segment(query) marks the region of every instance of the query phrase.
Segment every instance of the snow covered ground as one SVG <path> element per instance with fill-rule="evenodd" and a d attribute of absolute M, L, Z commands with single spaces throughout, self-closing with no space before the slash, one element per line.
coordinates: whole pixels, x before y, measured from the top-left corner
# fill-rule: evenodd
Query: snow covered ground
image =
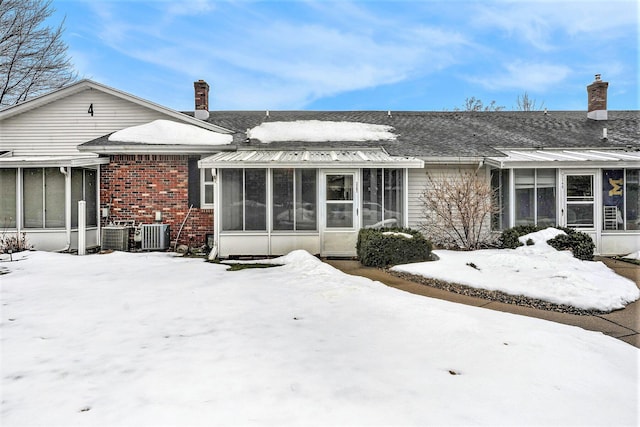
<path fill-rule="evenodd" d="M 522 295 L 547 301 L 558 304 L 564 304 L 583 309 L 593 309 L 603 311 L 619 309 L 640 298 L 640 291 L 633 281 L 618 275 L 601 262 L 583 261 L 574 258 L 569 251 L 557 251 L 545 242 L 563 231 L 552 228 L 548 228 L 519 238 L 524 244 L 530 237 L 536 244 L 529 246 L 522 246 L 516 249 L 466 251 L 454 251 L 438 250 L 433 252 L 440 258 L 437 262 L 426 262 L 395 266 L 392 270 L 461 284 L 476 288 L 501 291 L 513 295 Z"/>
<path fill-rule="evenodd" d="M 29 252 L 13 255 L 24 259 L 0 264 L 10 272 L 1 276 L 1 425 L 106 425 L 110 426 L 221 425 L 638 425 L 638 349 L 619 340 L 575 327 L 417 296 L 363 278 L 346 275 L 300 250 L 277 260 L 285 266 L 229 272 L 225 266 L 160 253 L 115 253 L 82 257 L 44 252 Z"/>

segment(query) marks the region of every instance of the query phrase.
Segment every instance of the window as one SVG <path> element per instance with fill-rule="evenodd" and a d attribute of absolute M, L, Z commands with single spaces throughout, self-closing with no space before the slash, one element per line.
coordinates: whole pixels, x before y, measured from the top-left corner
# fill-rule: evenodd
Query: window
<path fill-rule="evenodd" d="M 326 210 L 326 219 L 325 226 L 328 228 L 352 228 L 354 225 L 354 174 L 325 174 L 326 184 L 326 192 L 325 196 Z"/>
<path fill-rule="evenodd" d="M 0 231 L 9 228 L 16 228 L 16 175 L 17 177 L 16 169 L 0 169 Z"/>
<path fill-rule="evenodd" d="M 519 169 L 514 171 L 515 199 L 515 225 L 523 225 L 556 226 L 556 173 L 555 169 Z"/>
<path fill-rule="evenodd" d="M 214 178 L 213 173 L 214 169 L 210 168 L 205 168 L 201 170 L 201 179 L 202 185 L 201 190 L 201 208 L 213 208 L 214 200 Z"/>
<path fill-rule="evenodd" d="M 399 169 L 363 169 L 362 174 L 363 192 L 362 221 L 364 227 L 379 226 L 403 226 L 403 170 Z"/>
<path fill-rule="evenodd" d="M 88 169 L 73 168 L 71 176 L 71 226 L 75 229 L 78 225 L 78 201 L 83 200 L 86 202 L 86 225 L 90 227 L 97 226 L 98 217 L 97 196 L 97 171 Z"/>
<path fill-rule="evenodd" d="M 276 231 L 285 230 L 308 231 L 317 229 L 316 173 L 316 169 L 274 169 L 272 173 L 273 183 L 273 204 L 272 208 L 273 216 L 272 230 Z"/>
<path fill-rule="evenodd" d="M 639 190 L 639 169 L 615 169 L 613 170 L 603 170 L 602 185 L 603 215 L 603 230 L 635 230 L 640 229 L 640 221 L 638 217 L 638 212 L 640 207 Z"/>
<path fill-rule="evenodd" d="M 221 169 L 222 200 L 224 208 L 222 214 L 222 231 L 266 231 L 266 169 Z"/>
<path fill-rule="evenodd" d="M 63 228 L 65 225 L 65 178 L 58 168 L 29 168 L 23 170 L 23 208 L 24 224 L 25 228 Z"/>

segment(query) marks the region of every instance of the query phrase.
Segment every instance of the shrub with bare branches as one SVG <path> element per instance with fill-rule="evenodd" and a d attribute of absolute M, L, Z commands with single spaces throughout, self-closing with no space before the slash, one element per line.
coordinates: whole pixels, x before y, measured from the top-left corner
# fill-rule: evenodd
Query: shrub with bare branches
<path fill-rule="evenodd" d="M 460 171 L 454 174 L 437 174 L 427 173 L 428 184 L 420 197 L 425 221 L 419 225 L 426 236 L 439 246 L 444 247 L 453 247 L 470 250 L 479 248 L 492 242 L 493 238 L 490 229 L 490 218 L 499 208 L 492 202 L 494 194 L 489 182 L 474 171 Z"/>

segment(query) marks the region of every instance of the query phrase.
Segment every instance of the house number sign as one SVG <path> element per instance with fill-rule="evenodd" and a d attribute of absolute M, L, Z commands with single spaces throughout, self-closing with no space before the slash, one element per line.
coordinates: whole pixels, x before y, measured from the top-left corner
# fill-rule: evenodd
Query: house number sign
<path fill-rule="evenodd" d="M 90 114 L 93 118 L 94 114 L 93 104 L 91 103 L 88 109 L 87 113 Z"/>

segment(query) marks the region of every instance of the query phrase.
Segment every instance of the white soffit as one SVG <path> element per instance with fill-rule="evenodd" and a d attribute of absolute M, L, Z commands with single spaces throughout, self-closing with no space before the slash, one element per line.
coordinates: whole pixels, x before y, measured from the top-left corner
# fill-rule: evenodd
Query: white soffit
<path fill-rule="evenodd" d="M 109 159 L 105 157 L 87 156 L 2 156 L 0 159 L 0 168 L 36 167 L 77 167 L 92 166 L 109 163 Z"/>
<path fill-rule="evenodd" d="M 490 157 L 485 160 L 487 164 L 501 168 L 566 167 L 586 168 L 591 167 L 640 167 L 640 151 L 606 150 L 597 150 L 504 150 L 505 157 Z"/>
<path fill-rule="evenodd" d="M 399 168 L 424 168 L 424 161 L 412 157 L 392 156 L 383 150 L 317 150 L 247 151 L 243 150 L 232 152 L 221 152 L 198 161 L 200 168 L 272 167 L 311 168 L 367 168 L 376 167 Z"/>

